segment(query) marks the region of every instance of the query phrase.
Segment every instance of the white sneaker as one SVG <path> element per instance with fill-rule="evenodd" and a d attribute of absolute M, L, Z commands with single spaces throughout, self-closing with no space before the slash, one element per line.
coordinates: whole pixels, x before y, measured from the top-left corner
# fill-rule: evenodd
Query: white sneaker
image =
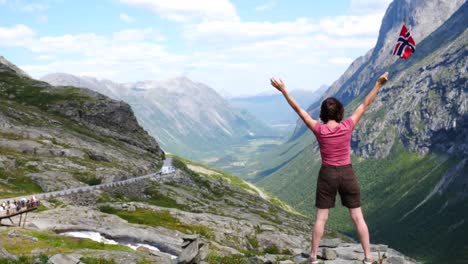
<path fill-rule="evenodd" d="M 309 260 L 309 262 L 307 263 L 312 264 L 319 264 L 319 261 L 317 259 L 310 257 Z"/>

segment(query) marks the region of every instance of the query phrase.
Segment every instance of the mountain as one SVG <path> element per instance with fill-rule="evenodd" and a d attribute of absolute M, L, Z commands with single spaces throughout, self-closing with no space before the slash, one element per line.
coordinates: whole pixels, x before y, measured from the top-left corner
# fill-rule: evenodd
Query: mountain
<path fill-rule="evenodd" d="M 466 236 L 468 232 L 467 213 L 468 196 L 467 131 L 467 72 L 467 3 L 463 1 L 425 1 L 395 0 L 390 5 L 383 19 L 379 37 L 376 46 L 364 56 L 356 60 L 350 67 L 327 91 L 324 96 L 336 96 L 345 103 L 348 114 L 360 104 L 378 76 L 388 69 L 390 73 L 390 80 L 380 91 L 377 98 L 356 128 L 352 140 L 352 160 L 361 186 L 364 212 L 367 218 L 372 240 L 390 244 L 407 254 L 427 263 L 464 263 L 468 261 Z M 286 143 L 260 158 L 256 165 L 247 169 L 255 173 L 256 183 L 308 215 L 314 211 L 313 203 L 317 173 L 320 167 L 320 154 L 314 137 L 299 123 L 294 136 Z M 392 59 L 389 54 L 405 16 L 417 43 L 416 52 L 407 61 Z M 330 226 L 351 235 L 354 229 L 344 208 L 338 207 L 330 218 Z M 307 109 L 317 119 L 319 110 L 319 100 Z"/>
<path fill-rule="evenodd" d="M 288 260 L 297 262 L 305 260 L 311 229 L 310 219 L 297 213 L 279 200 L 236 177 L 177 157 L 166 158 L 158 144 L 138 123 L 129 105 L 87 89 L 72 87 L 55 87 L 20 74 L 12 64 L 0 62 L 0 203 L 34 195 L 41 197 L 39 209 L 20 216 L 10 216 L 10 220 L 28 222 L 22 227 L 0 225 L 0 263 L 39 263 L 43 264 L 84 263 L 201 263 L 269 263 Z M 361 253 L 349 253 L 360 246 L 343 235 L 327 230 L 322 247 L 324 258 L 336 258 L 338 262 L 361 258 Z M 385 251 L 394 261 L 413 261 L 384 245 L 373 245 L 375 257 L 378 250 Z M 163 164 L 171 173 L 157 173 Z M 6 211 L 1 210 L 0 220 L 5 221 Z"/>
<path fill-rule="evenodd" d="M 369 51 L 363 56 L 355 60 L 342 76 L 337 79 L 323 95 L 322 99 L 333 95 L 341 100 L 345 105 L 349 103 L 357 97 L 366 94 L 373 86 L 373 80 L 377 79 L 383 72 L 388 71 L 391 64 L 395 63 L 397 59 L 391 55 L 403 21 L 406 20 L 406 24 L 410 29 L 412 35 L 417 42 L 417 50 L 415 54 L 420 54 L 419 43 L 443 24 L 466 0 L 456 0 L 452 1 L 442 0 L 432 0 L 428 1 L 416 0 L 394 0 L 389 6 L 382 21 L 378 39 L 375 47 Z M 306 110 L 317 118 L 319 114 L 319 105 L 322 100 L 318 100 Z M 304 124 L 299 119 L 297 128 L 293 138 L 296 138 L 306 131 Z M 390 74 L 394 74 L 398 72 L 390 72 Z"/>
<path fill-rule="evenodd" d="M 11 63 L 0 62 L 0 137 L 0 170 L 3 180 L 0 184 L 2 191 L 0 195 L 6 197 L 26 191 L 30 188 L 34 190 L 54 190 L 76 185 L 112 181 L 150 172 L 156 170 L 161 166 L 164 155 L 157 142 L 144 130 L 140 127 L 129 105 L 120 101 L 116 101 L 90 90 L 70 87 L 54 87 L 44 82 L 34 80 L 19 72 L 16 66 L 11 68 Z M 14 181 L 23 182 L 24 186 L 10 188 L 12 176 Z"/>
<path fill-rule="evenodd" d="M 275 125 L 294 124 L 297 120 L 297 115 L 287 104 L 284 98 L 280 93 L 273 91 L 274 92 L 262 93 L 254 96 L 240 97 L 233 97 L 229 99 L 229 103 L 233 106 L 240 109 L 245 109 L 264 122 L 270 125 Z M 299 90 L 292 90 L 291 93 L 294 98 L 298 101 L 298 103 L 304 107 L 308 106 L 315 102 L 325 91 L 328 87 L 326 85 L 322 85 L 317 91 Z"/>
<path fill-rule="evenodd" d="M 0 56 L 0 64 L 2 64 L 2 71 L 8 71 L 13 72 L 23 77 L 30 77 L 27 73 L 22 70 L 15 65 L 10 62 L 2 56 Z"/>
<path fill-rule="evenodd" d="M 85 77 L 79 77 L 67 74 L 60 73 L 45 76 L 41 79 L 53 85 L 73 85 L 90 89 L 103 93 L 115 99 L 122 100 L 130 104 L 134 110 L 138 120 L 145 129 L 158 140 L 164 149 L 172 153 L 180 154 L 186 157 L 198 159 L 211 155 L 218 155 L 231 145 L 247 142 L 251 138 L 270 136 L 274 135 L 273 131 L 253 116 L 244 110 L 238 110 L 231 108 L 227 102 L 211 88 L 201 83 L 194 82 L 185 77 L 174 78 L 160 81 L 148 81 L 124 84 L 119 84 L 106 80 L 99 81 L 95 78 Z"/>

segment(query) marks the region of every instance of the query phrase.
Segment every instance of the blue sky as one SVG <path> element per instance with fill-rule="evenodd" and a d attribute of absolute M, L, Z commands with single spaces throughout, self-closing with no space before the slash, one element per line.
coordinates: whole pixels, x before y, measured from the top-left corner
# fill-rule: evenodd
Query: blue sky
<path fill-rule="evenodd" d="M 254 94 L 270 89 L 268 80 L 272 76 L 282 77 L 291 89 L 316 89 L 323 84 L 330 84 L 342 74 L 353 60 L 373 47 L 377 39 L 381 20 L 390 0 L 287 1 L 283 0 L 108 0 L 45 0 L 41 1 L 9 0 L 0 0 L 0 54 L 23 69 L 36 79 L 48 73 L 63 72 L 78 75 L 85 75 L 120 82 L 164 79 L 184 75 L 196 81 L 205 83 L 217 90 L 236 95 Z"/>

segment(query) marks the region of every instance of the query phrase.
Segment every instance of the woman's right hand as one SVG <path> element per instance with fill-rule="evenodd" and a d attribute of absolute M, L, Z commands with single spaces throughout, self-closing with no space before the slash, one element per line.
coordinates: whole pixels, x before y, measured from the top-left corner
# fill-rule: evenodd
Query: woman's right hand
<path fill-rule="evenodd" d="M 387 72 L 386 72 L 380 76 L 377 81 L 378 82 L 382 85 L 386 83 L 388 81 L 388 77 L 389 73 Z"/>
<path fill-rule="evenodd" d="M 271 78 L 271 85 L 277 89 L 279 91 L 283 93 L 286 91 L 286 87 L 284 83 L 281 79 L 277 80 L 275 78 Z"/>

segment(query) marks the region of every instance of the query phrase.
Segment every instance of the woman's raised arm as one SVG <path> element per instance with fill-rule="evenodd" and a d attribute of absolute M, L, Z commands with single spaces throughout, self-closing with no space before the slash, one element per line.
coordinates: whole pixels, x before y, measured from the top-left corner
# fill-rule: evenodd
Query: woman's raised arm
<path fill-rule="evenodd" d="M 316 125 L 318 121 L 313 119 L 307 112 L 307 111 L 303 110 L 300 106 L 291 96 L 286 89 L 286 87 L 284 83 L 281 79 L 277 80 L 275 78 L 271 78 L 271 85 L 281 92 L 289 104 L 309 128 L 312 130 L 315 125 Z"/>
<path fill-rule="evenodd" d="M 355 111 L 352 115 L 351 117 L 355 127 L 360 120 L 362 116 L 369 106 L 374 100 L 378 92 L 382 85 L 388 81 L 388 72 L 386 72 L 381 76 L 380 76 L 376 82 L 374 87 L 369 93 L 365 99 L 364 103 L 361 104 Z"/>

